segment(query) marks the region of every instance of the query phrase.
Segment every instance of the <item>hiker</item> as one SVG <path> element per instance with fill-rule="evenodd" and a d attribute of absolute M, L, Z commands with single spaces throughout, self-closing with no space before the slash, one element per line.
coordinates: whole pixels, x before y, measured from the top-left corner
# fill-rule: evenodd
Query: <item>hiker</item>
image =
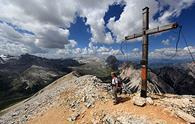
<path fill-rule="evenodd" d="M 118 81 L 117 94 L 118 92 L 120 96 L 122 93 L 123 87 L 123 83 L 121 82 L 123 82 L 121 78 L 122 77 L 117 77 Z"/>
<path fill-rule="evenodd" d="M 112 87 L 112 91 L 113 99 L 113 103 L 114 105 L 118 104 L 118 99 L 117 94 L 119 86 L 119 82 L 117 76 L 115 72 L 113 72 L 111 73 L 112 81 L 111 83 Z"/>

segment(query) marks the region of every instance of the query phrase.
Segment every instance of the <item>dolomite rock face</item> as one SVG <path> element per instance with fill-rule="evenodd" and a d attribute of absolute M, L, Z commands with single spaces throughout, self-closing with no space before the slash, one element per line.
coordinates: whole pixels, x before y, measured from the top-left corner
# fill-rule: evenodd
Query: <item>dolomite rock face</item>
<path fill-rule="evenodd" d="M 162 94 L 167 93 L 171 94 L 188 95 L 195 95 L 195 89 L 194 91 L 195 85 L 195 63 L 191 62 L 193 63 L 186 63 L 182 65 L 167 66 L 155 69 L 148 69 L 148 92 L 151 93 L 155 93 Z M 124 80 L 126 92 L 130 93 L 129 94 L 137 92 L 140 92 L 141 76 L 141 70 L 139 66 L 138 68 L 132 64 L 124 64 L 124 66 L 122 66 L 120 70 L 121 70 L 120 77 Z"/>

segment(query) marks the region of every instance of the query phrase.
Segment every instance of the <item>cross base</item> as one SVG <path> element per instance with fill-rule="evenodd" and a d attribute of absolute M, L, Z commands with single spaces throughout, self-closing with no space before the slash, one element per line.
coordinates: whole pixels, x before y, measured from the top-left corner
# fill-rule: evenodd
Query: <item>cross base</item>
<path fill-rule="evenodd" d="M 140 96 L 144 98 L 148 97 L 147 96 L 147 91 L 145 90 L 141 90 L 141 95 Z"/>

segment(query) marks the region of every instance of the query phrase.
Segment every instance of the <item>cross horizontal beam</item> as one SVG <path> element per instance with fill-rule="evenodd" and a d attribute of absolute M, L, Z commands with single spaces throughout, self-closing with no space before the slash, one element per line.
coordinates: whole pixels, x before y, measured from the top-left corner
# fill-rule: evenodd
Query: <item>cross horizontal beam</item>
<path fill-rule="evenodd" d="M 136 39 L 134 38 L 142 37 L 144 34 L 149 35 L 158 33 L 163 32 L 168 30 L 173 29 L 178 27 L 178 24 L 177 23 L 173 23 L 171 24 L 166 25 L 162 26 L 159 26 L 159 27 L 147 30 L 146 31 L 141 33 L 141 32 L 136 34 L 130 35 L 125 37 L 125 40 Z"/>

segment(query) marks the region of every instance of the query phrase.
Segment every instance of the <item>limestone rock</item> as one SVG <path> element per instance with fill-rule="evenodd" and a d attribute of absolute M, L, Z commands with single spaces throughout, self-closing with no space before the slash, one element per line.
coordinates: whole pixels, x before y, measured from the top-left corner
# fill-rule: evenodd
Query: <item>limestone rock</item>
<path fill-rule="evenodd" d="M 103 123 L 106 124 L 115 124 L 116 120 L 114 117 L 107 115 L 103 118 Z"/>
<path fill-rule="evenodd" d="M 146 99 L 138 96 L 134 96 L 132 100 L 133 100 L 133 104 L 138 106 L 142 107 L 146 105 Z"/>
<path fill-rule="evenodd" d="M 68 118 L 67 120 L 70 121 L 74 121 L 81 115 L 77 112 L 75 113 Z"/>
<path fill-rule="evenodd" d="M 195 122 L 195 118 L 193 116 L 186 113 L 180 110 L 178 110 L 175 112 L 177 116 L 178 116 L 187 122 L 191 124 L 194 124 Z"/>
<path fill-rule="evenodd" d="M 155 104 L 154 103 L 154 102 L 151 97 L 147 97 L 146 100 L 146 102 L 150 104 L 151 105 Z"/>
<path fill-rule="evenodd" d="M 16 111 L 12 113 L 12 117 L 16 116 L 20 114 L 20 111 Z"/>

